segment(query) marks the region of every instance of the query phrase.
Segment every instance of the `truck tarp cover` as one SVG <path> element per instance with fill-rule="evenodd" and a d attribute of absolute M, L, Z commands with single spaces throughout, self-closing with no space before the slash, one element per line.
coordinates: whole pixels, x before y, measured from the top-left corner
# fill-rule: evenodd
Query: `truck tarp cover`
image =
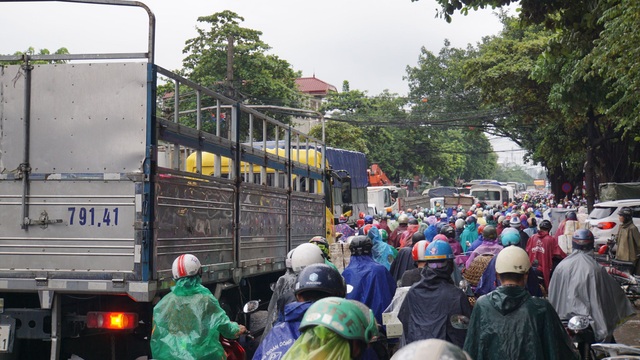
<path fill-rule="evenodd" d="M 334 148 L 326 147 L 326 156 L 329 163 L 334 171 L 342 170 L 346 170 L 351 177 L 352 187 L 355 188 L 366 188 L 368 184 L 367 164 L 365 154 L 359 152 Z M 334 187 L 341 187 L 340 183 L 334 183 Z"/>
<path fill-rule="evenodd" d="M 600 201 L 609 201 L 627 199 L 640 199 L 640 182 L 635 182 L 631 183 L 606 183 L 600 185 Z"/>
<path fill-rule="evenodd" d="M 458 190 L 456 188 L 452 187 L 435 187 L 437 188 L 432 188 L 428 190 L 427 196 L 430 198 L 441 197 L 456 195 L 458 194 Z"/>

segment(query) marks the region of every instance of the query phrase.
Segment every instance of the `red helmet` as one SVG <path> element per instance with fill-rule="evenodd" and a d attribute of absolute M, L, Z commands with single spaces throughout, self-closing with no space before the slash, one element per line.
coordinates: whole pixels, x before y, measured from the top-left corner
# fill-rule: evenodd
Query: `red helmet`
<path fill-rule="evenodd" d="M 412 251 L 412 256 L 414 261 L 426 261 L 425 256 L 427 255 L 426 250 L 430 242 L 426 240 L 421 240 L 414 244 Z"/>
<path fill-rule="evenodd" d="M 365 214 L 364 212 L 360 212 L 359 215 L 359 219 L 364 219 L 365 215 Z"/>

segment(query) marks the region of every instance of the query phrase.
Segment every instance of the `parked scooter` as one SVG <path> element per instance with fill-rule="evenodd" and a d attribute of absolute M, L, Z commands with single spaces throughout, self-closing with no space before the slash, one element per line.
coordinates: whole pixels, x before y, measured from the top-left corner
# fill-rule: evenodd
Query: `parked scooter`
<path fill-rule="evenodd" d="M 640 350 L 639 348 L 626 345 L 613 343 L 614 344 L 606 343 L 596 343 L 591 346 L 597 353 L 606 355 L 607 357 L 602 360 L 611 360 L 615 359 L 620 360 L 640 360 Z"/>
<path fill-rule="evenodd" d="M 623 261 L 615 259 L 615 252 L 616 238 L 614 234 L 607 242 L 607 244 L 601 246 L 597 254 L 594 255 L 595 260 L 606 269 L 609 274 L 615 279 L 625 292 L 629 300 L 633 303 L 640 298 L 640 276 L 633 275 L 635 268 L 635 264 L 632 262 Z"/>

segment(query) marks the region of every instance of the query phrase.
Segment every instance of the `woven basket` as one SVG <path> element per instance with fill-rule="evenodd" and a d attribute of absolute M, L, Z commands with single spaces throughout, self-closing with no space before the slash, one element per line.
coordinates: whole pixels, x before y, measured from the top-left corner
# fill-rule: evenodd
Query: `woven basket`
<path fill-rule="evenodd" d="M 477 256 L 472 262 L 468 268 L 466 268 L 463 275 L 469 284 L 473 286 L 477 286 L 483 273 L 487 267 L 493 256 L 492 254 L 482 254 L 484 255 Z"/>

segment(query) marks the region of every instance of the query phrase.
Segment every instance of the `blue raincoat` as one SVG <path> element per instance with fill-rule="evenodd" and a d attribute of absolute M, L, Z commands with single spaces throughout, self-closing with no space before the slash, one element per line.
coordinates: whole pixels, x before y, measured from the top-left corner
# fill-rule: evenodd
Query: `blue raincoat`
<path fill-rule="evenodd" d="M 393 262 L 394 258 L 393 252 L 390 245 L 383 241 L 379 231 L 376 227 L 372 227 L 369 231 L 367 235 L 372 240 L 373 244 L 372 254 L 375 261 L 380 264 L 384 266 L 388 270 L 390 270 L 391 263 Z"/>
<path fill-rule="evenodd" d="M 280 359 L 300 336 L 299 326 L 305 312 L 312 304 L 312 302 L 295 302 L 285 305 L 284 314 L 284 321 L 276 324 L 265 338 L 261 342 L 253 356 L 253 360 L 259 360 Z"/>
<path fill-rule="evenodd" d="M 435 224 L 431 224 L 424 232 L 424 233 L 426 240 L 430 242 L 434 240 L 432 239 L 438 234 L 437 225 Z"/>
<path fill-rule="evenodd" d="M 352 255 L 349 264 L 342 273 L 345 282 L 353 287 L 352 291 L 347 294 L 345 298 L 359 301 L 368 306 L 373 312 L 378 323 L 382 324 L 382 313 L 390 303 L 395 293 L 396 287 L 396 283 L 391 274 L 383 265 L 377 263 L 371 256 L 365 255 Z"/>

